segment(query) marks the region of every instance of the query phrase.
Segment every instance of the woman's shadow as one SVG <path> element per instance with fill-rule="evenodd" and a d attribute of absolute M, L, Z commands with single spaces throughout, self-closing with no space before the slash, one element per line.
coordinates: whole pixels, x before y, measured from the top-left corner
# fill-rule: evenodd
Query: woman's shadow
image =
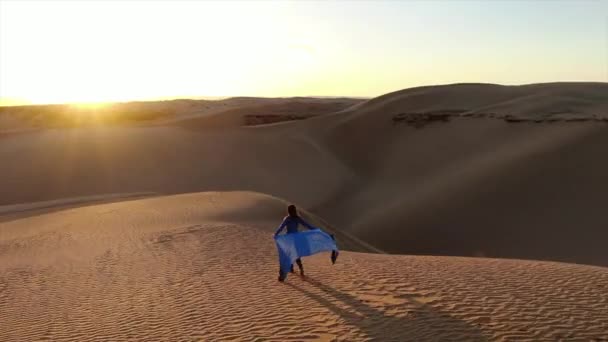
<path fill-rule="evenodd" d="M 367 304 L 360 299 L 348 293 L 342 292 L 307 276 L 305 281 L 328 296 L 312 292 L 303 287 L 289 282 L 284 283 L 327 308 L 343 319 L 349 325 L 357 327 L 362 333 L 373 340 L 388 341 L 489 341 L 489 337 L 484 335 L 478 328 L 468 323 L 436 309 L 427 304 L 415 300 L 412 296 L 399 296 L 406 301 L 407 313 L 406 317 L 399 317 L 388 315 L 384 312 Z M 336 300 L 341 302 L 351 309 L 346 309 L 335 304 Z"/>

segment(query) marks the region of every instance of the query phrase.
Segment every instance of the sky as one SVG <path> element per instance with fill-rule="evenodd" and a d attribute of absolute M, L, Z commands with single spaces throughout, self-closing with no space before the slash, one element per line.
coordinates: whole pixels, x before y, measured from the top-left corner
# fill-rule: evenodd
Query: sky
<path fill-rule="evenodd" d="M 480 1 L 297 1 L 244 2 L 180 1 L 126 1 L 106 0 L 60 1 L 0 0 L 0 105 L 55 103 L 75 103 L 225 96 L 352 96 L 371 97 L 414 86 L 465 82 L 512 84 L 564 81 L 608 81 L 608 0 Z"/>

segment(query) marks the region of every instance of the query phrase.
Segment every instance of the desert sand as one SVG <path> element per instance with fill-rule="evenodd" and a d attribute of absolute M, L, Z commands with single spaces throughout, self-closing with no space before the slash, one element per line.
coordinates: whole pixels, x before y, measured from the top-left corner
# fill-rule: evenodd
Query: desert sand
<path fill-rule="evenodd" d="M 606 204 L 608 165 L 608 83 L 554 83 L 522 86 L 464 84 L 406 89 L 365 101 L 358 99 L 272 99 L 238 98 L 215 101 L 171 101 L 153 104 L 123 121 L 117 113 L 66 122 L 64 111 L 9 108 L 0 113 L 0 340 L 286 340 L 505 341 L 608 340 L 608 269 Z M 336 265 L 332 265 L 327 254 L 304 259 L 306 278 L 292 274 L 284 285 L 277 282 L 277 256 L 271 235 L 282 217 L 287 203 L 296 203 L 311 221 L 336 235 L 342 252 Z"/>
<path fill-rule="evenodd" d="M 429 256 L 400 256 L 364 253 L 367 249 L 354 243 L 344 247 L 361 252 L 342 251 L 337 264 L 332 266 L 327 253 L 304 259 L 306 278 L 291 275 L 285 284 L 278 284 L 276 252 L 271 236 L 287 202 L 269 196 L 244 192 L 216 192 L 157 197 L 88 206 L 13 218 L 0 224 L 0 295 L 0 341 L 29 340 L 233 340 L 388 340 L 401 341 L 458 340 L 475 341 L 498 340 L 511 341 L 600 340 L 608 338 L 608 272 L 606 268 L 549 262 Z M 307 217 L 317 224 L 323 224 L 308 213 Z"/>

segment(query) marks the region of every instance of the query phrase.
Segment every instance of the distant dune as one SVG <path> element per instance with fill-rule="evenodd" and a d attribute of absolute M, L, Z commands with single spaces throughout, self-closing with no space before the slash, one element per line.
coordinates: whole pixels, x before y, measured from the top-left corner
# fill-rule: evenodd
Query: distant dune
<path fill-rule="evenodd" d="M 203 116 L 192 116 L 175 122 L 180 126 L 192 129 L 205 129 L 232 128 L 240 126 L 253 126 L 288 121 L 308 119 L 317 116 L 338 112 L 349 108 L 356 104 L 361 103 L 362 100 L 343 98 L 320 99 L 306 98 L 294 98 L 287 100 L 282 100 L 278 99 L 276 103 L 270 103 L 254 105 L 247 105 Z"/>
<path fill-rule="evenodd" d="M 362 99 L 346 98 L 272 98 L 235 97 L 219 100 L 192 100 L 186 99 L 178 100 L 113 103 L 97 105 L 73 105 L 67 104 L 0 107 L 0 134 L 19 132 L 36 129 L 55 128 L 74 128 L 107 126 L 160 125 L 178 121 L 189 121 L 188 119 L 202 120 L 205 128 L 240 125 L 245 122 L 245 116 L 254 114 L 260 116 L 281 116 L 283 121 L 290 120 L 289 116 L 308 117 L 341 110 L 363 101 Z"/>
<path fill-rule="evenodd" d="M 608 339 L 608 292 L 608 268 L 548 262 L 475 258 L 420 256 L 399 256 L 343 251 L 334 266 L 326 253 L 303 259 L 307 278 L 291 275 L 285 284 L 278 283 L 276 250 L 271 236 L 284 211 L 285 201 L 271 196 L 247 192 L 215 192 L 149 198 L 65 209 L 46 213 L 21 213 L 0 224 L 0 341 L 63 340 L 67 341 L 168 340 L 369 341 L 489 341 L 603 341 Z M 366 247 L 351 241 L 348 249 L 366 251 Z M 316 216 L 304 213 L 314 224 L 324 224 Z"/>

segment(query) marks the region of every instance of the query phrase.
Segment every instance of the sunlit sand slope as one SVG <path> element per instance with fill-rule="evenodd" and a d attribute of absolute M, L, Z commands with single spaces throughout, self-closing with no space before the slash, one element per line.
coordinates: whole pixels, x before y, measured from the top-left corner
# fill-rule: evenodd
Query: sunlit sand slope
<path fill-rule="evenodd" d="M 285 284 L 277 282 L 277 256 L 271 235 L 283 212 L 285 202 L 265 195 L 238 192 L 179 195 L 81 207 L 32 216 L 15 217 L 0 224 L 0 341 L 60 340 L 82 341 L 157 340 L 248 340 L 435 341 L 458 340 L 475 341 L 496 340 L 513 341 L 608 340 L 608 268 L 546 262 L 445 257 L 398 256 L 349 252 L 342 252 L 336 265 L 331 265 L 328 254 L 303 259 L 307 278 L 291 275 Z"/>

